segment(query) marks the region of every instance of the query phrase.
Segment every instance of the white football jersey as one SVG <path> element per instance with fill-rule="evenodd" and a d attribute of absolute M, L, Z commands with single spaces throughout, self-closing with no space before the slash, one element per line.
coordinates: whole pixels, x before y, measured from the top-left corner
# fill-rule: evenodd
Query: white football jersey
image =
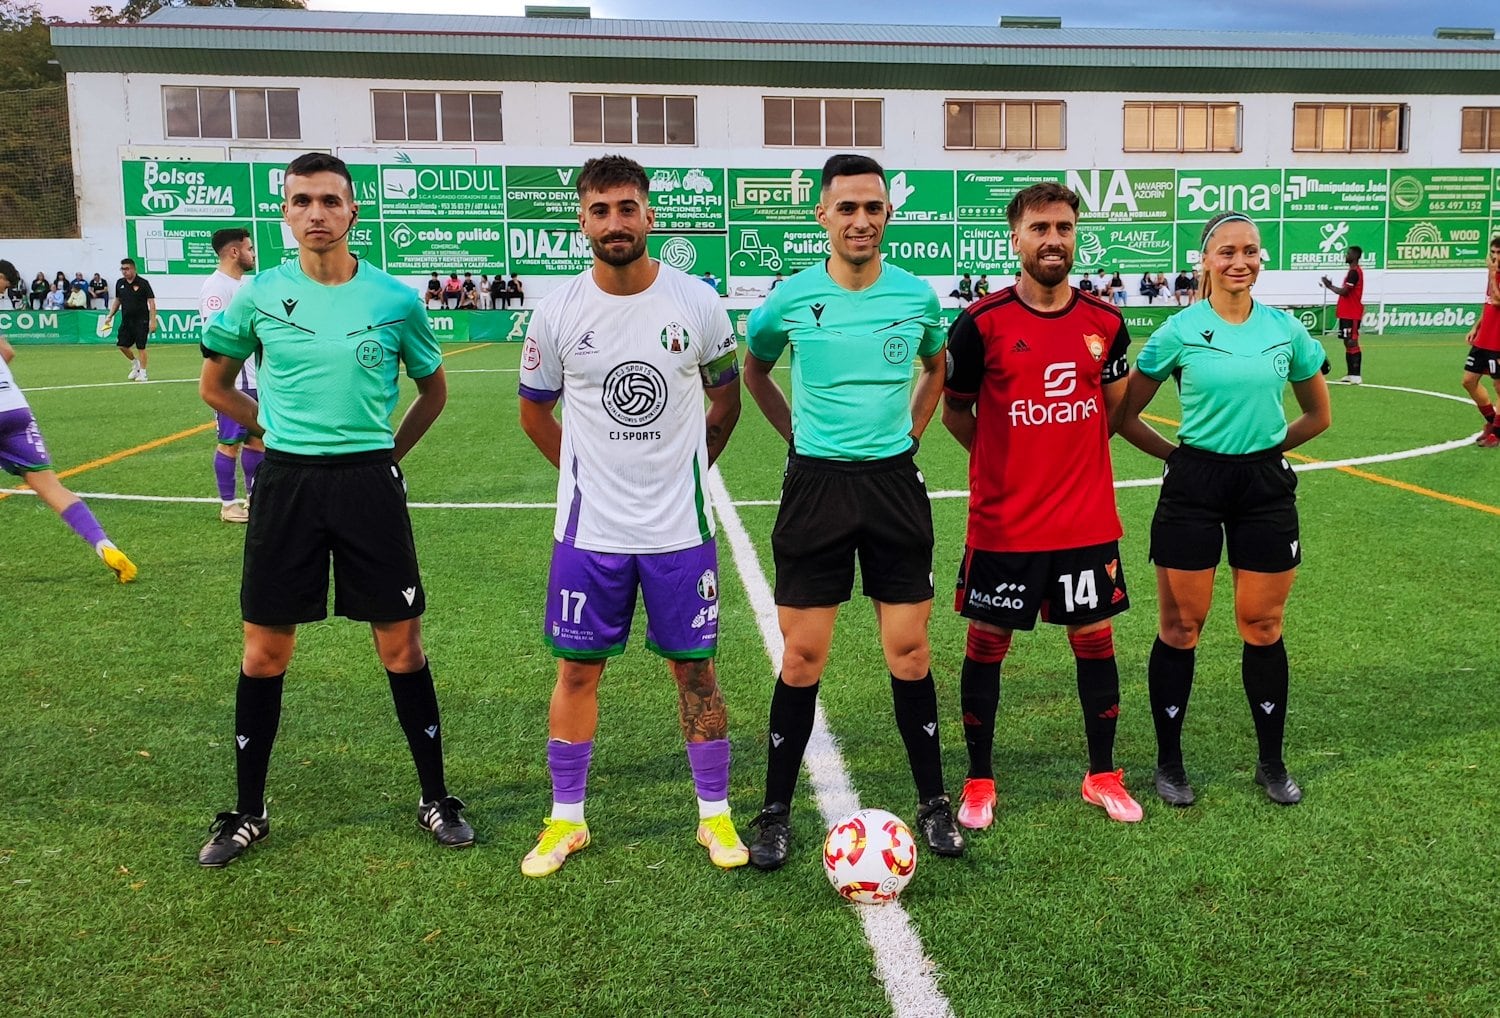
<path fill-rule="evenodd" d="M 28 407 L 28 403 L 3 357 L 0 357 L 0 412 L 24 408 Z"/>
<path fill-rule="evenodd" d="M 704 388 L 711 369 L 715 386 L 732 379 L 736 344 L 732 325 L 715 292 L 698 279 L 663 264 L 653 284 L 640 294 L 623 297 L 603 293 L 587 270 L 544 299 L 530 318 L 519 380 L 522 397 L 541 402 L 562 398 L 563 412 L 555 539 L 582 549 L 610 553 L 659 553 L 697 546 L 714 536 L 714 521 L 708 498 Z"/>
<path fill-rule="evenodd" d="M 220 270 L 216 270 L 202 285 L 199 296 L 200 326 L 200 338 L 206 331 L 211 319 L 227 309 L 234 294 L 245 282 L 245 278 L 236 279 Z M 245 361 L 237 381 L 237 387 L 246 392 L 256 390 L 257 384 L 255 361 L 252 357 Z"/>

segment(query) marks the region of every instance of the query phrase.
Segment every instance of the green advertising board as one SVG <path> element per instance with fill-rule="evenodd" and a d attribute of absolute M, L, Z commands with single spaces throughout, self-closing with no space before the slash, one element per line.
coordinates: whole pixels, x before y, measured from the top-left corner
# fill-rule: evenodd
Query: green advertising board
<path fill-rule="evenodd" d="M 956 217 L 959 222 L 1004 223 L 1007 206 L 1016 193 L 1037 183 L 1061 182 L 1064 175 L 1062 170 L 992 170 L 974 171 L 962 170 L 955 173 L 955 189 Z"/>
<path fill-rule="evenodd" d="M 385 269 L 397 275 L 427 274 L 434 270 L 446 275 L 450 272 L 497 273 L 506 270 L 506 230 L 498 223 L 490 225 L 438 220 L 398 221 L 386 220 L 381 226 L 386 260 Z"/>
<path fill-rule="evenodd" d="M 578 167 L 544 166 L 512 166 L 505 169 L 505 216 L 511 221 L 561 223 L 577 223 L 579 202 L 576 186 Z"/>
<path fill-rule="evenodd" d="M 1380 169 L 1321 169 L 1317 170 L 1288 170 L 1284 172 L 1283 195 L 1283 216 L 1288 219 L 1384 219 L 1387 211 L 1388 172 Z"/>
<path fill-rule="evenodd" d="M 726 175 L 723 169 L 667 167 L 648 167 L 650 189 L 650 202 L 655 214 L 655 229 L 665 232 L 722 231 L 727 228 L 727 212 Z"/>
<path fill-rule="evenodd" d="M 214 232 L 231 224 L 221 220 L 206 220 L 139 218 L 127 220 L 127 248 L 135 259 L 142 274 L 189 275 L 209 275 L 217 268 L 218 260 L 211 241 Z M 250 219 L 244 221 L 248 227 Z"/>
<path fill-rule="evenodd" d="M 1013 274 L 1019 267 L 1019 261 L 1011 247 L 1009 240 L 1010 231 L 1007 225 L 963 223 L 956 226 L 954 273 L 994 273 Z"/>
<path fill-rule="evenodd" d="M 1106 222 L 1130 225 L 1173 222 L 1176 204 L 1176 176 L 1173 170 L 1066 170 L 1065 182 L 1080 198 L 1080 223 Z"/>
<path fill-rule="evenodd" d="M 1177 176 L 1175 218 L 1182 223 L 1204 223 L 1215 216 L 1227 212 L 1241 212 L 1261 223 L 1280 220 L 1282 213 L 1282 174 L 1281 170 L 1249 169 L 1180 171 Z"/>
<path fill-rule="evenodd" d="M 463 220 L 499 226 L 506 212 L 503 170 L 499 166 L 437 165 L 380 166 L 381 219 Z"/>
<path fill-rule="evenodd" d="M 710 272 L 719 282 L 720 293 L 726 292 L 728 259 L 725 235 L 669 235 L 661 233 L 654 233 L 648 237 L 648 253 L 663 263 L 690 275 L 701 276 L 705 271 Z"/>
<path fill-rule="evenodd" d="M 1487 264 L 1489 234 L 1486 218 L 1461 220 L 1436 218 L 1416 220 L 1392 220 L 1389 224 L 1387 268 L 1400 269 L 1483 267 Z"/>
<path fill-rule="evenodd" d="M 122 163 L 125 216 L 130 217 L 189 219 L 238 219 L 248 221 L 252 214 L 250 165 L 241 163 L 139 160 Z"/>
<path fill-rule="evenodd" d="M 1170 223 L 1135 225 L 1115 224 L 1079 224 L 1074 267 L 1076 272 L 1093 272 L 1101 268 L 1107 271 L 1138 272 L 1147 270 L 1164 271 L 1173 265 L 1176 226 Z"/>
<path fill-rule="evenodd" d="M 827 236 L 821 228 L 813 224 L 797 226 L 769 225 L 731 227 L 729 234 L 729 271 L 731 275 L 751 277 L 757 276 L 768 277 L 778 272 L 789 275 L 822 261 L 828 254 Z"/>
<path fill-rule="evenodd" d="M 1202 238 L 1205 222 L 1179 223 L 1175 227 L 1177 259 L 1173 264 L 1178 269 L 1188 269 L 1200 266 Z M 1285 260 L 1282 223 L 1275 220 L 1261 220 L 1256 223 L 1262 250 L 1262 269 L 1273 270 L 1285 268 Z M 1342 247 L 1340 247 L 1339 264 L 1342 264 Z"/>
<path fill-rule="evenodd" d="M 551 275 L 573 275 L 593 265 L 591 251 L 587 238 L 574 224 L 546 226 L 527 224 L 506 226 L 506 252 L 509 260 L 509 271 L 524 276 Z"/>
<path fill-rule="evenodd" d="M 1425 169 L 1392 171 L 1389 193 L 1390 215 L 1397 219 L 1441 218 L 1488 219 L 1489 198 L 1494 172 L 1488 168 L 1466 168 L 1462 169 Z"/>
<path fill-rule="evenodd" d="M 954 197 L 954 175 L 952 171 L 941 170 L 900 170 L 888 173 L 889 192 L 892 210 L 891 223 L 951 223 L 955 220 Z"/>
<path fill-rule="evenodd" d="M 821 171 L 804 169 L 729 169 L 729 219 L 731 223 L 813 223 Z"/>
<path fill-rule="evenodd" d="M 914 223 L 893 223 L 886 228 L 882 245 L 883 255 L 891 262 L 918 276 L 946 276 L 951 275 L 955 261 L 955 229 L 953 225 Z"/>
<path fill-rule="evenodd" d="M 1349 246 L 1362 247 L 1362 266 L 1366 269 L 1381 269 L 1385 267 L 1384 246 L 1385 221 L 1381 220 L 1351 220 L 1336 217 L 1303 221 L 1287 220 L 1282 223 L 1282 254 L 1277 266 L 1285 269 L 1306 270 L 1343 270 L 1346 264 L 1345 253 Z"/>

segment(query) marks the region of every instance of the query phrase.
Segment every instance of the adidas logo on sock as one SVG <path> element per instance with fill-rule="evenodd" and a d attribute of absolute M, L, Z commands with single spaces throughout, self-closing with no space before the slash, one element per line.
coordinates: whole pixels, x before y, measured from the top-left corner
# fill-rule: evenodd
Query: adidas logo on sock
<path fill-rule="evenodd" d="M 1175 719 L 1180 712 L 1180 708 L 1175 705 L 1165 707 L 1164 713 L 1171 719 Z"/>
<path fill-rule="evenodd" d="M 777 733 L 772 732 L 770 736 L 773 748 L 779 748 L 784 741 L 784 737 Z"/>
<path fill-rule="evenodd" d="M 242 750 L 246 748 L 250 740 L 246 737 L 242 735 L 238 735 L 236 738 L 237 745 Z"/>
<path fill-rule="evenodd" d="M 438 725 L 431 725 L 426 728 L 425 731 L 429 738 L 436 738 L 438 731 Z"/>
<path fill-rule="evenodd" d="M 922 726 L 924 731 L 930 736 L 931 736 L 935 733 L 936 723 L 932 722 Z"/>
<path fill-rule="evenodd" d="M 1259 704 L 1264 713 L 1268 715 L 1273 712 L 1276 706 L 1274 702 L 1266 701 Z"/>

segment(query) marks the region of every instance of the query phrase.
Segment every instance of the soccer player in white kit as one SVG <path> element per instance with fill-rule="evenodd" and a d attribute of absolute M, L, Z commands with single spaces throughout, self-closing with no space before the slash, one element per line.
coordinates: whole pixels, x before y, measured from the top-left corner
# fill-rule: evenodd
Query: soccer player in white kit
<path fill-rule="evenodd" d="M 560 473 L 554 550 L 547 591 L 545 637 L 559 663 L 549 714 L 548 762 L 554 801 L 537 844 L 520 865 L 526 876 L 547 876 L 591 840 L 582 807 L 598 714 L 598 685 L 608 658 L 624 652 L 639 589 L 648 615 L 647 646 L 667 660 L 679 690 L 680 720 L 700 807 L 697 840 L 722 869 L 744 865 L 749 857 L 731 821 L 727 793 L 730 754 L 725 707 L 714 670 L 719 602 L 714 522 L 707 494 L 707 474 L 738 419 L 740 404 L 736 338 L 716 295 L 699 280 L 646 256 L 646 242 L 655 217 L 648 204 L 649 182 L 641 165 L 619 155 L 585 162 L 579 175 L 580 225 L 593 250 L 593 266 L 547 297 L 531 317 L 523 354 L 519 393 L 521 427 Z M 562 421 L 553 410 L 565 395 Z"/>
<path fill-rule="evenodd" d="M 217 416 L 217 443 L 214 460 L 214 471 L 221 504 L 220 519 L 226 522 L 248 523 L 248 502 L 256 469 L 264 457 L 264 443 L 228 415 L 218 412 Z M 219 260 L 219 267 L 204 283 L 199 293 L 200 332 L 206 332 L 210 321 L 228 307 L 234 294 L 244 282 L 244 274 L 255 269 L 255 254 L 253 241 L 247 228 L 222 228 L 213 234 L 212 243 Z M 253 399 L 258 397 L 255 358 L 245 360 L 237 381 L 237 388 Z M 244 475 L 246 500 L 237 500 L 235 469 L 237 460 Z"/>

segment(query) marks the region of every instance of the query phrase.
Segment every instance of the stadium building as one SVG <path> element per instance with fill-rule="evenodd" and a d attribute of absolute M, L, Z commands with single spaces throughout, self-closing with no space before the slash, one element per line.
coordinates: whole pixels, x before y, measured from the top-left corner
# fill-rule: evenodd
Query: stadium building
<path fill-rule="evenodd" d="M 52 30 L 73 110 L 72 141 L 82 240 L 21 242 L 14 248 L 24 265 L 111 266 L 126 252 L 139 260 L 166 307 L 188 308 L 214 262 L 207 238 L 215 228 L 240 223 L 254 228 L 263 265 L 294 252 L 277 212 L 280 170 L 292 156 L 311 149 L 336 152 L 353 166 L 362 210 L 354 245 L 361 255 L 420 286 L 430 272 L 517 273 L 535 298 L 589 261 L 575 222 L 574 170 L 587 157 L 625 151 L 649 167 L 659 222 L 652 251 L 693 274 L 710 273 L 733 302 L 752 303 L 773 281 L 823 257 L 823 236 L 812 220 L 818 167 L 834 151 L 868 151 L 889 169 L 896 213 L 887 235 L 887 256 L 948 292 L 957 273 L 988 274 L 996 286 L 1015 272 L 1002 210 L 1014 191 L 1040 179 L 1064 179 L 1084 198 L 1077 271 L 1119 270 L 1134 294 L 1143 272 L 1174 274 L 1192 264 L 1201 223 L 1225 208 L 1245 209 L 1261 220 L 1269 270 L 1257 292 L 1278 303 L 1319 305 L 1319 276 L 1340 273 L 1347 244 L 1363 247 L 1370 310 L 1476 306 L 1488 238 L 1500 228 L 1500 46 L 1491 30 L 1439 29 L 1430 37 L 1065 28 L 1055 19 L 1005 19 L 996 27 L 589 20 L 584 10 L 521 18 L 176 7 L 131 26 L 65 25 Z"/>

